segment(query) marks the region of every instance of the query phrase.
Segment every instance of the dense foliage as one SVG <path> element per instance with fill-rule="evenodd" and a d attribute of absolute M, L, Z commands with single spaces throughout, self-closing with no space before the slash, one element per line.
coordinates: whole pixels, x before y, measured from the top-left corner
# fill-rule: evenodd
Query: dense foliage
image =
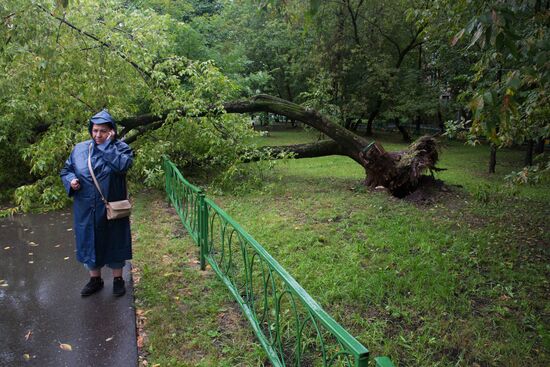
<path fill-rule="evenodd" d="M 5 72 L 0 80 L 2 92 L 1 110 L 0 159 L 2 166 L 1 187 L 19 187 L 15 192 L 16 203 L 24 210 L 43 207 L 58 208 L 67 202 L 57 174 L 75 142 L 87 139 L 87 119 L 104 106 L 118 119 L 146 112 L 158 114 L 167 109 L 185 107 L 198 114 L 205 108 L 235 97 L 237 86 L 221 73 L 210 61 L 190 60 L 176 48 L 178 36 L 187 31 L 186 26 L 167 15 L 160 15 L 147 8 L 141 8 L 118 1 L 80 1 L 77 6 L 64 7 L 61 3 L 7 1 L 0 8 L 3 19 L 1 64 Z M 158 184 L 161 156 L 170 153 L 179 164 L 192 160 L 201 162 L 208 166 L 231 167 L 238 158 L 238 149 L 248 134 L 242 119 L 234 116 L 183 118 L 172 112 L 162 128 L 152 133 L 145 133 L 134 145 L 137 157 L 133 176 L 149 185 Z"/>
<path fill-rule="evenodd" d="M 73 144 L 87 137 L 85 125 L 90 116 L 105 106 L 118 120 L 141 114 L 171 112 L 163 125 L 130 132 L 137 158 L 131 178 L 148 185 L 159 184 L 161 156 L 168 153 L 179 165 L 222 172 L 221 181 L 246 174 L 242 162 L 251 133 L 248 118 L 224 115 L 220 103 L 264 92 L 317 109 L 349 129 L 370 135 L 380 128 L 398 128 L 404 139 L 410 139 L 412 125 L 418 133 L 421 126 L 442 132 L 445 124 L 450 136 L 461 135 L 474 144 L 484 137 L 497 147 L 542 141 L 550 135 L 548 120 L 548 43 L 549 1 L 537 0 L 431 1 L 409 0 L 333 0 L 179 0 L 101 1 L 7 0 L 0 3 L 0 62 L 3 71 L 0 82 L 0 182 L 2 195 L 14 192 L 21 209 L 63 206 L 66 199 L 56 175 Z M 548 171 L 547 160 L 538 157 L 539 166 L 519 172 L 519 181 Z M 185 109 L 189 114 L 202 117 L 181 117 L 177 109 Z"/>

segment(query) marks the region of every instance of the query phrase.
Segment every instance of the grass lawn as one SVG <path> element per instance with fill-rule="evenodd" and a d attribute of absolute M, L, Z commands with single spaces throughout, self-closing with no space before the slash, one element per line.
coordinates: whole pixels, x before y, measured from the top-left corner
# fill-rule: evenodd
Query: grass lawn
<path fill-rule="evenodd" d="M 140 351 L 140 366 L 261 366 L 265 358 L 261 347 L 256 342 L 253 334 L 240 314 L 240 310 L 231 300 L 229 294 L 212 273 L 200 271 L 197 255 L 197 247 L 184 230 L 174 210 L 168 207 L 164 196 L 158 192 L 142 192 L 136 197 L 132 225 L 134 245 L 133 275 L 135 283 L 135 299 L 139 335 L 138 340 L 138 347 Z"/>
<path fill-rule="evenodd" d="M 262 186 L 244 195 L 208 194 L 268 250 L 321 305 L 375 355 L 387 355 L 399 366 L 550 366 L 550 264 L 549 185 L 512 189 L 503 184 L 502 176 L 521 166 L 523 152 L 513 150 L 498 151 L 497 175 L 486 175 L 489 149 L 448 142 L 442 151 L 440 167 L 449 169 L 437 175 L 451 187 L 435 203 L 421 206 L 364 189 L 361 184 L 364 171 L 351 159 L 336 156 L 278 162 L 274 171 L 267 175 Z M 145 332 L 148 336 L 143 347 L 150 362 L 173 366 L 216 365 L 262 366 L 266 360 L 252 334 L 220 282 L 209 272 L 201 273 L 195 264 L 198 250 L 184 234 L 177 218 L 163 205 L 160 194 L 144 193 L 138 197 L 133 229 L 136 238 L 135 259 L 140 280 L 136 288 L 136 296 L 140 312 L 147 315 Z M 297 132 L 273 132 L 267 137 L 258 138 L 261 145 L 291 144 L 317 140 L 317 133 Z M 379 139 L 387 150 L 398 150 L 406 147 L 393 137 L 383 136 Z M 220 314 L 231 314 L 229 324 L 220 319 Z"/>

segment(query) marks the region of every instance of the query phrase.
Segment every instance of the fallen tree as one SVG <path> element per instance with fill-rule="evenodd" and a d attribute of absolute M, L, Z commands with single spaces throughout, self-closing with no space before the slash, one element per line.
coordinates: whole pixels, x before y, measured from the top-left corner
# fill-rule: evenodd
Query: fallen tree
<path fill-rule="evenodd" d="M 293 120 L 299 121 L 327 135 L 332 141 L 323 141 L 315 143 L 281 147 L 269 147 L 275 155 L 283 150 L 295 153 L 296 158 L 316 157 L 331 155 L 342 155 L 350 157 L 364 168 L 366 175 L 365 184 L 370 187 L 382 186 L 388 189 L 393 195 L 401 197 L 415 190 L 421 182 L 422 176 L 428 171 L 439 170 L 435 167 L 438 160 L 437 143 L 433 137 L 429 136 L 422 137 L 409 146 L 408 150 L 397 152 L 387 152 L 380 143 L 370 141 L 348 130 L 312 109 L 306 108 L 292 102 L 268 95 L 258 95 L 247 100 L 228 102 L 222 105 L 226 113 L 245 113 L 268 112 L 285 116 Z M 124 128 L 121 133 L 122 137 L 132 130 L 137 132 L 127 138 L 130 143 L 142 132 L 160 127 L 169 112 L 165 112 L 159 116 L 147 115 L 124 119 L 119 122 Z M 177 110 L 180 115 L 189 115 L 183 110 Z M 201 117 L 216 110 L 213 106 L 212 111 L 205 111 Z"/>

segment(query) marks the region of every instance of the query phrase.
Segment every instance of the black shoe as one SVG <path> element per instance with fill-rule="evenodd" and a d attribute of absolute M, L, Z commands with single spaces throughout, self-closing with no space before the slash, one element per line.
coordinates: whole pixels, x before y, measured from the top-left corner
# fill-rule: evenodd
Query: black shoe
<path fill-rule="evenodd" d="M 113 281 L 113 295 L 117 297 L 124 295 L 126 292 L 125 283 L 122 277 L 115 277 Z"/>
<path fill-rule="evenodd" d="M 86 297 L 84 296 L 89 296 L 97 292 L 103 288 L 104 284 L 103 280 L 99 277 L 91 277 L 90 280 L 84 287 L 81 291 L 81 296 Z"/>

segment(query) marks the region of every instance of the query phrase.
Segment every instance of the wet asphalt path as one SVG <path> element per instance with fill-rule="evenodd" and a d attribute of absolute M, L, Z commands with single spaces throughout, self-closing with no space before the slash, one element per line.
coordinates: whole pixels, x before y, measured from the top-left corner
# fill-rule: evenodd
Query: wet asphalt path
<path fill-rule="evenodd" d="M 86 298 L 80 297 L 80 290 L 89 279 L 87 271 L 76 261 L 71 212 L 65 211 L 38 215 L 23 215 L 7 219 L 0 219 L 0 366 L 65 366 L 69 367 L 102 366 L 136 367 L 137 363 L 137 354 L 132 283 L 130 279 L 129 265 L 123 270 L 128 292 L 124 297 L 115 298 L 112 294 L 112 275 L 109 269 L 104 270 L 105 287 L 98 293 Z"/>

